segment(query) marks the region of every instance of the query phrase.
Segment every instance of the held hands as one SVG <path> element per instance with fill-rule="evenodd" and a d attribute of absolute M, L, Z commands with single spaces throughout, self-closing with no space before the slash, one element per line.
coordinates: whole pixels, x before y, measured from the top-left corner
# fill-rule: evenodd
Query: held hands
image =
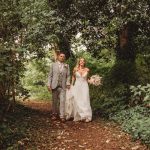
<path fill-rule="evenodd" d="M 70 89 L 70 85 L 67 85 L 67 89 L 69 90 Z"/>
<path fill-rule="evenodd" d="M 88 79 L 87 82 L 90 83 L 90 79 Z"/>

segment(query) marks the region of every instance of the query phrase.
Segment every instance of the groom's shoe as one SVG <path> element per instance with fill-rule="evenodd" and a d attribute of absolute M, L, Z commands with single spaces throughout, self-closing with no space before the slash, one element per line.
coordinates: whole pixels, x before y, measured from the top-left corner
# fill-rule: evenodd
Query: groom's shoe
<path fill-rule="evenodd" d="M 90 119 L 86 119 L 85 122 L 87 123 L 92 121 Z"/>

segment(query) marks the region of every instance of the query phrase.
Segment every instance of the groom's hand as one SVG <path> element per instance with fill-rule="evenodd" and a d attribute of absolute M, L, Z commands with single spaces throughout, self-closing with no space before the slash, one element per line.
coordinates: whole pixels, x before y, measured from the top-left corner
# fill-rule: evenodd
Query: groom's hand
<path fill-rule="evenodd" d="M 67 85 L 67 89 L 70 89 L 70 85 Z"/>
<path fill-rule="evenodd" d="M 51 92 L 52 90 L 50 86 L 48 86 L 48 91 Z"/>

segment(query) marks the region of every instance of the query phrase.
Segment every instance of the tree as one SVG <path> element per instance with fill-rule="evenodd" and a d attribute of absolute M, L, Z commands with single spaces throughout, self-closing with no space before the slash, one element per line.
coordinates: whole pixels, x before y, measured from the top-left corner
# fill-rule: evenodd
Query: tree
<path fill-rule="evenodd" d="M 3 118 L 6 111 L 8 111 L 11 106 L 14 105 L 16 92 L 17 87 L 19 83 L 19 78 L 23 69 L 23 52 L 20 48 L 21 44 L 18 43 L 18 38 L 21 34 L 18 33 L 21 31 L 22 27 L 20 16 L 20 9 L 18 6 L 18 1 L 2 1 L 1 4 L 0 15 L 1 13 L 0 24 L 0 37 L 1 35 L 0 42 L 1 40 L 0 49 L 0 76 L 0 101 L 2 116 L 0 116 L 1 117 Z"/>
<path fill-rule="evenodd" d="M 58 16 L 63 19 L 62 25 L 64 28 L 62 31 L 62 33 L 70 38 L 75 35 L 79 31 L 83 33 L 84 40 L 89 52 L 93 53 L 93 56 L 99 58 L 100 51 L 105 48 L 115 52 L 116 56 L 116 66 L 120 66 L 118 69 L 125 67 L 120 64 L 126 64 L 126 68 L 131 68 L 131 70 L 127 72 L 125 76 L 130 76 L 129 73 L 130 71 L 135 69 L 134 64 L 137 53 L 140 53 L 145 46 L 145 44 L 148 45 L 150 38 L 149 40 L 150 26 L 149 28 L 150 19 L 149 15 L 150 13 L 150 9 L 148 0 L 123 1 L 119 0 L 115 1 L 111 0 L 105 0 L 101 1 L 97 0 L 89 1 L 91 0 L 60 0 L 49 1 L 51 7 L 56 11 Z M 120 82 L 133 82 L 125 79 L 120 78 Z M 117 77 L 121 77 L 118 73 Z M 142 39 L 142 44 L 140 43 Z M 132 78 L 134 74 L 132 74 Z"/>

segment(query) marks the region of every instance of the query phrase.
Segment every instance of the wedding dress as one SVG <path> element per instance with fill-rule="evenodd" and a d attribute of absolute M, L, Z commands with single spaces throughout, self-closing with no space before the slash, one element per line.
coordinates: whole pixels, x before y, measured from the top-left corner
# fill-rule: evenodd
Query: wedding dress
<path fill-rule="evenodd" d="M 85 72 L 82 76 L 78 71 L 75 73 L 76 79 L 74 86 L 72 86 L 70 90 L 66 92 L 66 113 L 68 118 L 73 117 L 74 119 L 74 121 L 86 120 L 91 121 L 92 119 L 92 112 L 90 104 L 89 88 L 87 80 L 87 72 Z"/>

